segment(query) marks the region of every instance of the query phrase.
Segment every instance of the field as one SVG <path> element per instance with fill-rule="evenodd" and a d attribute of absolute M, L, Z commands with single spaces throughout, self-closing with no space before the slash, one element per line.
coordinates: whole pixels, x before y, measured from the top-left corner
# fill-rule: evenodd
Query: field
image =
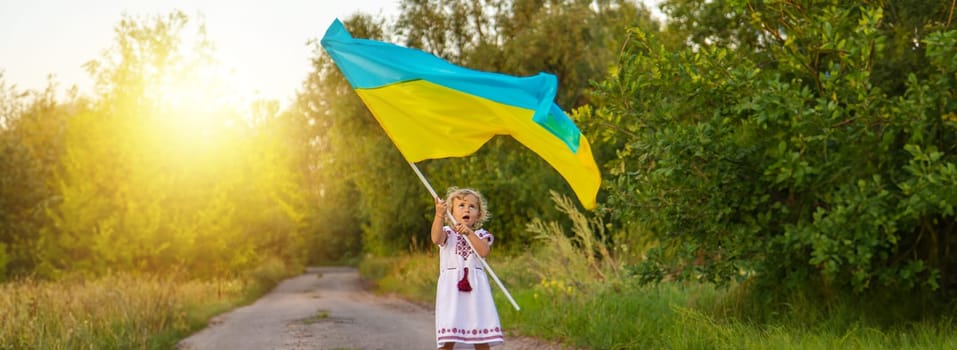
<path fill-rule="evenodd" d="M 282 268 L 271 264 L 245 277 L 204 280 L 181 278 L 171 275 L 138 275 L 122 274 L 92 279 L 77 277 L 54 282 L 25 279 L 0 284 L 0 349 L 172 349 L 179 340 L 204 327 L 210 317 L 254 300 L 287 274 Z"/>

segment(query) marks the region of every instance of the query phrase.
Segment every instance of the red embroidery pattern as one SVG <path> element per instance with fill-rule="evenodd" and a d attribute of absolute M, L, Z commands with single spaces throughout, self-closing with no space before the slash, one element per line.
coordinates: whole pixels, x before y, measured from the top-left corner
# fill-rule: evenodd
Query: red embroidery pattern
<path fill-rule="evenodd" d="M 465 237 L 461 235 L 457 235 L 458 238 L 456 244 L 456 253 L 462 257 L 463 259 L 467 259 L 469 255 L 472 251 Z"/>
<path fill-rule="evenodd" d="M 467 260 L 469 255 L 473 252 L 467 241 L 465 236 L 456 234 L 457 238 L 456 243 L 455 252 L 465 260 Z M 480 238 L 489 240 L 491 244 L 491 234 L 483 229 L 474 232 Z M 454 232 L 450 228 L 446 233 Z"/>
<path fill-rule="evenodd" d="M 438 330 L 438 340 L 454 340 L 477 341 L 483 341 L 502 340 L 502 330 L 498 327 L 493 328 L 474 329 L 452 328 L 442 328 Z"/>

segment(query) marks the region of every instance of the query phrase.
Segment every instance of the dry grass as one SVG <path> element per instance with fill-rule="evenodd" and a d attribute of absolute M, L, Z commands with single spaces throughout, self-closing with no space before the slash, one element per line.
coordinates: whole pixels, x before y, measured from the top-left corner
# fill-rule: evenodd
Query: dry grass
<path fill-rule="evenodd" d="M 202 326 L 208 317 L 229 307 L 243 298 L 244 283 L 235 279 L 179 281 L 168 277 L 121 275 L 114 275 L 92 280 L 79 279 L 54 282 L 25 279 L 0 285 L 0 349 L 88 349 L 121 348 L 128 349 L 171 348 L 177 339 Z"/>

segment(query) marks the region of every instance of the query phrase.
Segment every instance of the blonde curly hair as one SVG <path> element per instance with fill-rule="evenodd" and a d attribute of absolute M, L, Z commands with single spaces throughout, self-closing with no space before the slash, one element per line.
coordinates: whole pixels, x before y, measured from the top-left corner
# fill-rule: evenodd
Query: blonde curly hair
<path fill-rule="evenodd" d="M 488 210 L 488 205 L 484 196 L 477 190 L 469 188 L 450 187 L 448 190 L 445 201 L 451 206 L 453 199 L 457 199 L 461 200 L 470 195 L 475 196 L 479 201 L 479 217 L 477 218 L 473 229 L 481 228 L 482 226 L 490 217 Z M 451 224 L 450 218 L 446 217 L 446 224 Z"/>

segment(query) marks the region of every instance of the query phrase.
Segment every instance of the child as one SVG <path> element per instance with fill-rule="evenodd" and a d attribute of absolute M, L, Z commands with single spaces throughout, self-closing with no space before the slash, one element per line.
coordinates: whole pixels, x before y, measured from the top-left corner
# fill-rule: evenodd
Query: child
<path fill-rule="evenodd" d="M 440 271 L 437 285 L 436 308 L 436 338 L 438 349 L 487 349 L 504 343 L 503 333 L 492 295 L 489 281 L 478 255 L 482 257 L 487 256 L 494 238 L 488 231 L 479 228 L 488 217 L 488 211 L 485 199 L 476 190 L 451 188 L 445 201 L 436 198 L 436 210 L 431 232 L 432 241 L 440 247 Z M 446 213 L 449 208 L 454 219 L 454 226 L 445 225 L 447 220 L 452 224 Z M 474 251 L 466 241 L 470 241 L 474 247 Z"/>

